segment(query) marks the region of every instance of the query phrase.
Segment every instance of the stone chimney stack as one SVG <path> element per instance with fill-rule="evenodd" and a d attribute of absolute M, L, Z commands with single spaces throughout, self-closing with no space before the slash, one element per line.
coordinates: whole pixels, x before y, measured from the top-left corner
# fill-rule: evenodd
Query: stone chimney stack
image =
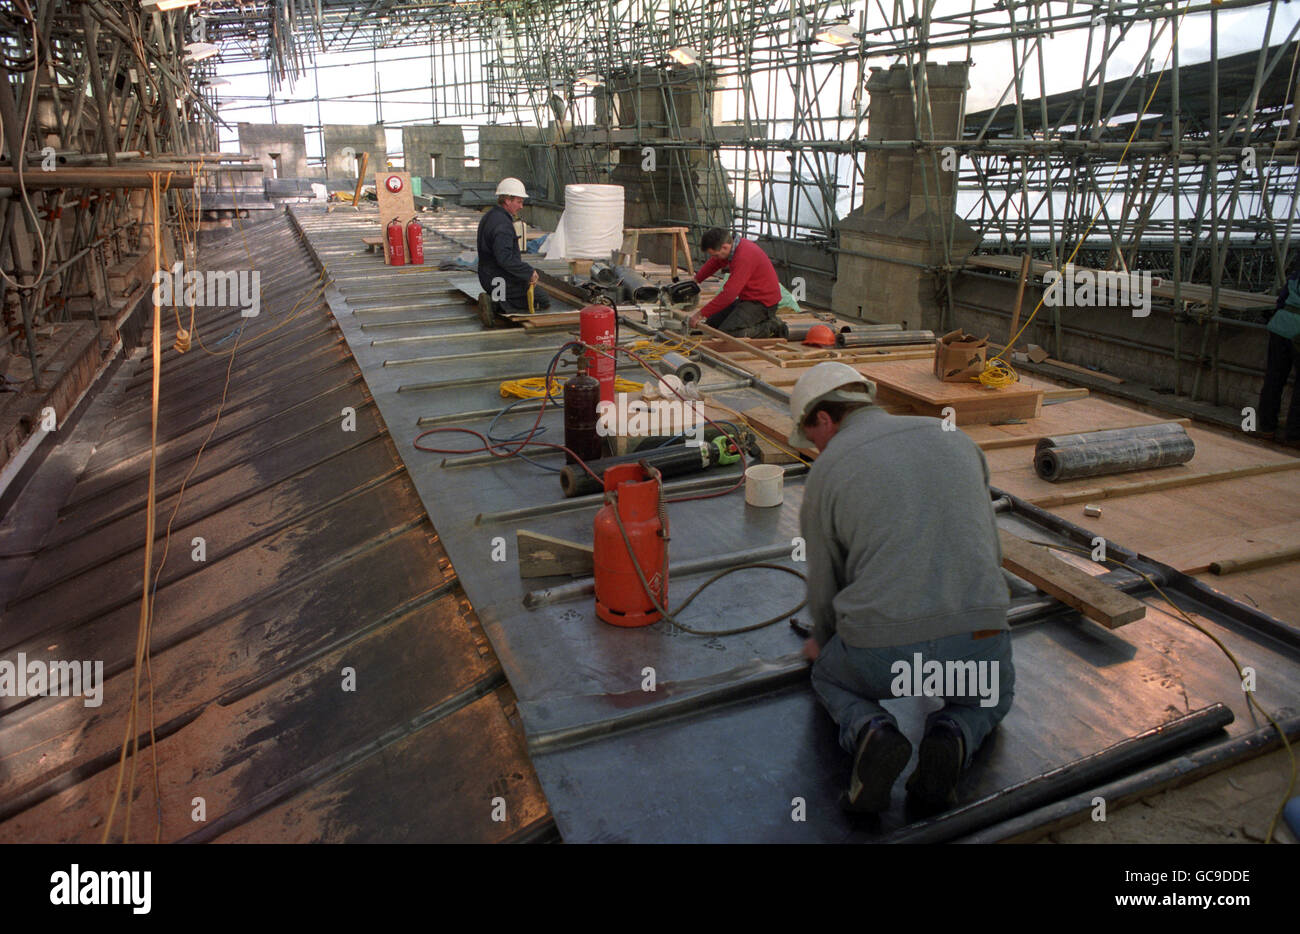
<path fill-rule="evenodd" d="M 920 140 L 948 140 L 960 138 L 968 65 L 928 63 L 922 85 L 920 71 L 899 63 L 888 69 L 874 68 L 866 84 L 870 102 L 867 139 L 901 144 L 866 153 L 862 206 L 840 223 L 840 248 L 853 252 L 839 254 L 837 279 L 831 302 L 836 313 L 883 322 L 906 322 L 909 328 L 937 327 L 939 311 L 936 275 L 911 264 L 937 265 L 943 262 L 942 238 L 950 222 L 955 223 L 954 250 L 967 250 L 978 238 L 964 221 L 953 217 L 957 172 L 944 170 L 931 151 L 908 145 Z M 924 90 L 930 102 L 930 116 L 918 121 L 914 98 Z M 884 258 L 855 257 L 854 251 Z"/>

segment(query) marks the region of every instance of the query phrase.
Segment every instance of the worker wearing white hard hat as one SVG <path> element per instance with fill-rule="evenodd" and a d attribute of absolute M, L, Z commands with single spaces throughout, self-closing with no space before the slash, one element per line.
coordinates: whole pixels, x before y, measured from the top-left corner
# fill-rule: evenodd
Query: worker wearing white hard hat
<path fill-rule="evenodd" d="M 506 177 L 496 187 L 497 205 L 488 210 L 481 219 L 477 230 L 478 278 L 484 291 L 480 298 L 480 314 L 485 324 L 492 327 L 496 314 L 529 313 L 529 289 L 533 290 L 532 309 L 546 309 L 551 305 L 547 296 L 536 288 L 539 273 L 522 258 L 516 222 L 528 193 L 524 185 L 518 178 Z"/>
<path fill-rule="evenodd" d="M 874 404 L 875 386 L 846 363 L 825 362 L 809 369 L 791 391 L 792 445 L 821 451 L 807 475 L 800 515 L 801 536 L 805 544 L 808 608 L 813 626 L 804 653 L 812 660 L 811 685 L 838 726 L 841 747 L 853 757 L 850 784 L 841 803 L 851 812 L 878 812 L 889 809 L 893 784 L 911 759 L 912 745 L 880 701 L 920 695 L 943 697 L 946 704 L 928 716 L 915 771 L 907 783 L 909 807 L 922 813 L 955 807 L 957 785 L 977 749 L 1011 708 L 1015 679 L 1007 615 L 1009 592 L 1001 571 L 1000 546 L 984 454 L 965 433 L 937 418 L 893 415 Z M 941 673 L 958 666 L 972 677 L 934 685 L 930 679 L 936 663 Z"/>
<path fill-rule="evenodd" d="M 504 197 L 517 198 L 521 203 L 528 197 L 526 189 L 522 182 L 518 178 L 508 177 L 503 179 L 498 185 L 495 192 L 499 200 Z M 510 213 L 517 213 L 517 210 Z"/>
<path fill-rule="evenodd" d="M 824 447 L 817 439 L 804 433 L 804 421 L 819 402 L 828 401 L 857 402 L 870 405 L 875 400 L 875 386 L 871 381 L 846 364 L 837 362 L 824 362 L 811 368 L 800 378 L 791 394 L 790 407 L 794 422 L 794 428 L 789 438 L 789 443 L 796 448 Z M 815 423 L 811 428 L 817 437 L 827 441 L 829 437 Z"/>

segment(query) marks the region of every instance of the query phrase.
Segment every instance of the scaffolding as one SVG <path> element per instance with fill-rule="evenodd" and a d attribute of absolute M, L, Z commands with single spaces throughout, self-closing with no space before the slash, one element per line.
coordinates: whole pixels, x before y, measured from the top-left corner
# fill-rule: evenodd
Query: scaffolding
<path fill-rule="evenodd" d="M 1251 289 L 1276 285 L 1290 246 L 1296 189 L 1295 41 L 1300 19 L 1274 0 L 1136 2 L 1132 0 L 1053 0 L 981 3 L 785 0 L 769 3 L 705 0 L 573 0 L 466 3 L 217 1 L 204 7 L 208 33 L 223 44 L 223 62 L 261 62 L 273 81 L 296 79 L 338 53 L 428 47 L 409 57 L 429 59 L 430 118 L 542 128 L 542 143 L 532 139 L 537 180 L 555 194 L 567 181 L 606 181 L 618 162 L 640 161 L 647 146 L 668 157 L 670 177 L 658 208 L 664 222 L 698 227 L 718 221 L 719 188 L 731 196 L 727 221 L 778 242 L 837 245 L 836 223 L 861 204 L 869 153 L 899 149 L 926 155 L 937 191 L 945 157 L 959 161 L 959 211 L 982 237 L 981 251 L 1025 244 L 1056 264 L 1079 247 L 1091 258 L 1102 251 L 1110 267 L 1139 263 L 1143 240 L 1165 238 L 1168 270 Z M 998 105 L 969 115 L 953 139 L 935 138 L 926 65 L 947 61 L 982 62 L 985 75 L 1001 69 Z M 916 133 L 911 140 L 886 140 L 868 131 L 871 116 L 864 88 L 871 71 L 901 63 L 910 69 Z M 1251 8 L 1265 20 L 1259 51 L 1220 57 L 1220 19 Z M 1084 49 L 1076 90 L 1048 95 L 1055 53 L 1069 43 Z M 1209 60 L 1181 68 L 1178 31 L 1201 20 L 1209 24 Z M 951 223 L 934 236 L 951 251 L 956 228 Z"/>
<path fill-rule="evenodd" d="M 213 166 L 222 160 L 213 123 L 217 120 L 210 62 L 203 61 L 197 21 L 128 3 L 17 0 L 0 11 L 0 118 L 3 122 L 4 164 L 0 169 L 3 227 L 0 237 L 0 299 L 3 305 L 4 333 L 0 349 L 21 349 L 30 361 L 35 388 L 42 389 L 44 360 L 38 360 L 36 330 L 44 325 L 83 319 L 106 325 L 105 334 L 113 330 L 118 312 L 129 310 L 131 294 L 122 294 L 120 268 L 152 245 L 151 226 L 141 222 L 149 208 L 150 172 L 161 173 L 160 188 L 169 192 L 159 214 L 170 235 L 177 234 L 181 217 L 193 204 L 197 164 L 206 159 Z"/>
<path fill-rule="evenodd" d="M 80 97 L 73 110 L 94 141 L 66 134 L 68 149 L 192 153 L 214 148 L 213 126 L 244 109 L 306 103 L 315 108 L 317 133 L 341 101 L 365 102 L 385 128 L 441 122 L 517 127 L 544 205 L 560 206 L 566 183 L 642 180 L 638 200 L 656 222 L 694 228 L 726 224 L 764 240 L 781 266 L 834 279 L 843 253 L 840 224 L 874 197 L 889 160 L 914 159 L 924 193 L 951 208 L 926 215 L 938 295 L 950 319 L 952 282 L 972 252 L 1027 252 L 1058 267 L 1068 259 L 1105 268 L 1156 269 L 1178 282 L 1195 280 L 1213 288 L 1201 312 L 1219 316 L 1221 288 L 1267 291 L 1280 285 L 1292 247 L 1300 152 L 1294 98 L 1300 16 L 1276 0 L 776 0 L 483 0 L 479 2 L 388 0 L 212 0 L 162 16 L 125 4 L 53 2 L 42 5 L 36 32 L 46 37 L 60 80 L 43 85 L 54 98 L 98 75 L 118 91 L 102 125 Z M 937 118 L 930 75 L 954 64 L 965 67 L 990 104 L 968 113 L 964 84 L 957 123 Z M 871 76 L 904 69 L 910 123 L 900 135 L 870 105 Z M 30 56 L 31 28 L 21 12 L 2 19 L 11 61 Z M 225 92 L 216 76 L 265 75 L 266 100 Z M 1236 35 L 1247 15 L 1259 48 L 1220 55 L 1227 22 Z M 219 59 L 185 67 L 183 43 L 200 37 L 221 47 Z M 332 96 L 322 90 L 322 75 L 335 68 L 354 68 L 360 86 Z M 402 63 L 396 88 L 380 79 L 392 63 Z M 19 100 L 29 93 L 21 67 L 12 69 Z M 358 69 L 369 57 L 374 86 L 366 90 Z M 1199 61 L 1182 61 L 1190 29 Z"/>

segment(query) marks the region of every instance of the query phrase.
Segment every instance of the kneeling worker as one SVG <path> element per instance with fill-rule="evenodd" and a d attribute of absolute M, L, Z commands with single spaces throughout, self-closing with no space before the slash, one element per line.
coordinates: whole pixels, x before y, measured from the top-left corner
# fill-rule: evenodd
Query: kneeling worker
<path fill-rule="evenodd" d="M 499 314 L 528 314 L 527 295 L 530 287 L 534 288 L 534 309 L 549 309 L 550 301 L 537 285 L 539 274 L 522 259 L 518 233 L 514 225 L 527 195 L 523 182 L 515 178 L 505 178 L 496 186 L 497 204 L 483 215 L 477 229 L 478 279 L 486 294 L 480 297 L 480 313 L 486 325 L 491 326 L 493 310 Z"/>
<path fill-rule="evenodd" d="M 786 336 L 787 330 L 776 314 L 781 298 L 779 281 L 771 261 L 756 244 L 743 238 L 733 241 L 732 233 L 713 227 L 701 238 L 701 247 L 710 257 L 694 276 L 699 284 L 721 269 L 730 272 L 722 291 L 688 320 L 688 327 L 693 328 L 703 320 L 710 326 L 737 337 L 765 338 Z"/>
<path fill-rule="evenodd" d="M 981 744 L 1011 707 L 1014 692 L 1008 587 L 1001 571 L 1001 550 L 990 496 L 988 467 L 980 449 L 962 431 L 946 431 L 938 418 L 891 415 L 874 405 L 875 385 L 844 363 L 826 362 L 807 370 L 791 392 L 792 445 L 822 451 L 808 474 L 801 511 L 801 533 L 806 543 L 808 603 L 814 634 L 805 644 L 813 688 L 839 728 L 840 745 L 854 757 L 849 789 L 842 804 L 850 811 L 887 811 L 893 784 L 910 759 L 912 747 L 880 700 L 920 693 L 943 696 L 946 704 L 928 716 L 916 770 L 907 783 L 909 805 L 924 812 L 954 807 L 959 778 Z M 939 688 L 931 661 L 948 674 Z"/>

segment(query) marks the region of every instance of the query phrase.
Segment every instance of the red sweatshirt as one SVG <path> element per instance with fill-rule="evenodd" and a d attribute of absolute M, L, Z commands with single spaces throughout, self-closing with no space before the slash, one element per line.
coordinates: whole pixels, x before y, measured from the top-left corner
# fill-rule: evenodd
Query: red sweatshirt
<path fill-rule="evenodd" d="M 730 274 L 721 292 L 700 310 L 705 318 L 711 318 L 736 301 L 755 301 L 765 306 L 779 304 L 781 296 L 777 275 L 771 261 L 757 244 L 739 237 L 734 243 L 728 259 L 711 258 L 696 272 L 695 281 L 701 283 L 719 269 L 727 267 Z"/>

